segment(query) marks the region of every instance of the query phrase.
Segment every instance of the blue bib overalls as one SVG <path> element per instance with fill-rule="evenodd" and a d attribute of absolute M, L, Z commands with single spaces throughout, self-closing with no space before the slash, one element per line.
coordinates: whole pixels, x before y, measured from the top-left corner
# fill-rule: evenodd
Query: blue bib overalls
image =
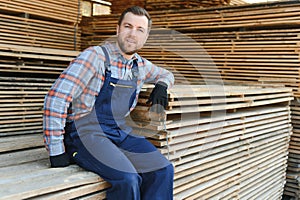
<path fill-rule="evenodd" d="M 140 199 L 145 200 L 169 200 L 173 199 L 173 176 L 174 172 L 172 164 L 148 141 L 144 137 L 132 135 L 132 128 L 126 125 L 125 117 L 133 103 L 136 96 L 136 90 L 137 82 L 136 78 L 129 80 L 122 80 L 111 77 L 111 72 L 106 69 L 105 81 L 96 99 L 94 107 L 91 113 L 73 122 L 67 124 L 65 128 L 65 138 L 64 140 L 67 152 L 74 160 L 78 165 L 85 169 L 96 173 L 111 184 L 111 188 L 107 190 L 107 199 L 118 200 L 136 200 Z"/>

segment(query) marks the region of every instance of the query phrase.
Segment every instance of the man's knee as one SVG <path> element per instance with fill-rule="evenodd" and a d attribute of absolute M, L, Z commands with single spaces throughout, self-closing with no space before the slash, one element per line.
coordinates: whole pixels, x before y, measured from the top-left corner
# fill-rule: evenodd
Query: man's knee
<path fill-rule="evenodd" d="M 139 187 L 141 184 L 142 179 L 141 178 L 139 174 L 137 173 L 124 173 L 123 178 L 124 181 L 122 182 L 127 185 L 129 186 L 127 187 Z"/>
<path fill-rule="evenodd" d="M 168 177 L 173 179 L 174 175 L 174 168 L 172 164 L 171 164 L 165 167 L 165 175 Z"/>

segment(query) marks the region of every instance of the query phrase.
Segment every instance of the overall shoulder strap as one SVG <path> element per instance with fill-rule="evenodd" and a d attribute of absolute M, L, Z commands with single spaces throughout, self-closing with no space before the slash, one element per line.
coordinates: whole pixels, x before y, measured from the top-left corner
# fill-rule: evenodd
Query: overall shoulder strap
<path fill-rule="evenodd" d="M 107 71 L 111 71 L 111 68 L 109 55 L 107 50 L 105 46 L 104 48 L 103 44 L 101 47 L 105 56 L 105 63 L 104 61 L 105 68 Z"/>

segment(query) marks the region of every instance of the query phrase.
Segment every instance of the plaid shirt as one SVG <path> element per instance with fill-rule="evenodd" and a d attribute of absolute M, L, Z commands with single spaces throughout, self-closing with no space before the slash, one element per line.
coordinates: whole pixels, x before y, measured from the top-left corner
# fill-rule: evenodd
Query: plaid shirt
<path fill-rule="evenodd" d="M 65 152 L 63 141 L 64 128 L 66 121 L 72 121 L 89 113 L 92 109 L 94 105 L 96 97 L 100 91 L 105 79 L 105 69 L 104 65 L 105 57 L 103 52 L 100 46 L 94 46 L 87 49 L 71 62 L 67 69 L 64 70 L 55 82 L 45 97 L 44 106 L 43 128 L 44 130 L 44 140 L 46 147 L 49 152 L 50 156 L 53 156 L 61 154 Z M 131 110 L 135 107 L 140 90 L 145 82 L 154 82 L 163 81 L 169 86 L 173 85 L 174 81 L 174 77 L 172 73 L 162 68 L 156 66 L 149 61 L 135 54 L 133 59 L 127 60 L 121 55 L 115 44 L 107 43 L 105 45 L 110 56 L 111 69 L 112 77 L 120 79 L 130 79 L 130 76 L 127 76 L 131 69 L 134 58 L 137 60 L 139 72 L 138 79 L 137 96 Z M 72 106 L 72 110 L 68 109 Z"/>

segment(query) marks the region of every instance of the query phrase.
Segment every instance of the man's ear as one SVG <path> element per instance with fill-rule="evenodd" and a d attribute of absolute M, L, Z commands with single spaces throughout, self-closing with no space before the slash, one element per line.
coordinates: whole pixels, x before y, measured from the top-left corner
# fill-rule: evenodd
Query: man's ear
<path fill-rule="evenodd" d="M 145 38 L 144 44 L 147 42 L 150 32 L 147 32 L 147 34 Z"/>
<path fill-rule="evenodd" d="M 119 25 L 117 25 L 116 30 L 116 35 L 120 34 L 119 33 Z"/>

